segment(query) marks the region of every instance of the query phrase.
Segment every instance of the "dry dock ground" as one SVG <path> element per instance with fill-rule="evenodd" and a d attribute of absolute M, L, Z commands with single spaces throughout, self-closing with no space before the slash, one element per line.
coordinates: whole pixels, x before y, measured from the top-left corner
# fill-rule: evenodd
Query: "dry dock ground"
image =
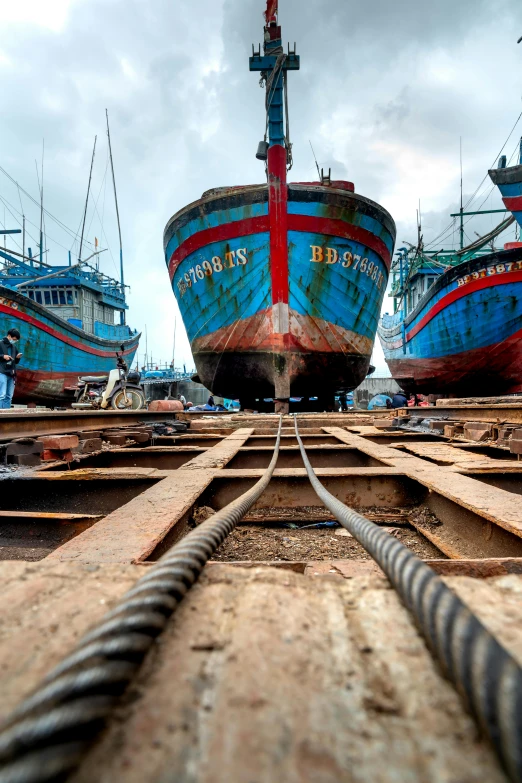
<path fill-rule="evenodd" d="M 382 571 L 358 543 L 340 527 L 309 527 L 334 520 L 309 485 L 290 417 L 286 417 L 276 470 L 269 485 L 238 527 L 221 546 L 155 642 L 106 726 L 71 778 L 78 783 L 105 782 L 284 783 L 495 783 L 508 780 L 489 744 L 430 654 L 412 619 Z M 237 416 L 194 420 L 188 433 L 155 440 L 153 446 L 118 448 L 73 463 L 11 474 L 0 482 L 0 672 L 3 712 L 6 716 L 146 572 L 179 540 L 254 485 L 267 467 L 274 450 L 277 419 L 272 416 Z M 319 479 L 336 498 L 359 511 L 430 564 L 513 656 L 522 665 L 522 464 L 506 449 L 492 454 L 483 447 L 444 438 L 440 431 L 429 434 L 379 430 L 370 415 L 299 416 L 304 445 Z"/>

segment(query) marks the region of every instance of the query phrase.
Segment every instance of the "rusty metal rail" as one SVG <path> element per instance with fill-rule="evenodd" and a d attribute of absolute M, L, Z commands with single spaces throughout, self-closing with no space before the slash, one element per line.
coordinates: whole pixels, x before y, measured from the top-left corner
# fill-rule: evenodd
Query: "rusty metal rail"
<path fill-rule="evenodd" d="M 190 533 L 157 562 L 126 594 L 120 602 L 43 681 L 38 688 L 14 710 L 0 729 L 0 783 L 46 783 L 66 779 L 80 764 L 86 753 L 105 725 L 119 699 L 138 670 L 147 653 L 210 558 L 269 485 L 278 459 L 282 427 L 280 418 L 275 448 L 269 467 L 254 486 Z M 408 549 L 367 519 L 344 505 L 324 488 L 313 471 L 299 434 L 296 416 L 295 434 L 311 485 L 324 504 L 382 568 L 415 620 L 447 677 L 456 685 L 467 706 L 491 741 L 510 779 L 522 783 L 522 670 L 509 654 L 450 589 Z"/>
<path fill-rule="evenodd" d="M 77 766 L 104 726 L 119 698 L 134 676 L 156 638 L 160 634 L 190 588 L 199 577 L 206 563 L 261 495 L 270 482 L 278 457 L 282 423 L 281 418 L 274 453 L 269 466 L 259 481 L 249 490 L 192 531 L 166 554 L 127 593 L 118 605 L 102 619 L 101 623 L 83 637 L 76 649 L 59 664 L 30 696 L 22 702 L 8 718 L 0 731 L 0 783 L 45 783 L 66 779 Z"/>
<path fill-rule="evenodd" d="M 136 411 L 120 411 L 114 410 L 98 411 L 94 410 L 90 411 L 69 410 L 63 411 L 30 412 L 25 410 L 0 414 L 0 442 L 8 441 L 14 438 L 26 436 L 64 434 L 77 431 L 89 431 L 130 426 L 141 424 L 176 419 L 175 412 L 154 412 L 146 410 Z"/>
<path fill-rule="evenodd" d="M 456 687 L 468 708 L 490 740 L 504 768 L 512 781 L 522 782 L 522 668 L 457 596 L 433 571 L 406 547 L 372 522 L 345 505 L 327 491 L 315 475 L 299 434 L 296 415 L 295 430 L 303 461 L 313 488 L 326 507 L 363 547 L 380 566 L 413 616 L 431 651 L 440 664 L 445 675 Z"/>

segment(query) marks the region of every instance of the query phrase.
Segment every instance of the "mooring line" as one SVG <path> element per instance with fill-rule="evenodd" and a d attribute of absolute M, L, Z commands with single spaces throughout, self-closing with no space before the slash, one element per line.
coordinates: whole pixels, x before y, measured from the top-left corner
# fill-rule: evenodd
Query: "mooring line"
<path fill-rule="evenodd" d="M 101 732 L 118 701 L 138 670 L 157 636 L 162 633 L 171 617 L 190 588 L 197 580 L 207 562 L 261 495 L 270 482 L 278 458 L 282 425 L 280 417 L 275 449 L 269 466 L 259 481 L 249 490 L 196 528 L 164 555 L 125 595 L 115 608 L 103 617 L 100 623 L 85 635 L 75 649 L 50 672 L 39 685 L 7 718 L 0 731 L 0 783 L 47 783 L 66 779 L 79 765 L 92 744 Z"/>
<path fill-rule="evenodd" d="M 456 687 L 468 708 L 490 740 L 507 774 L 514 783 L 522 783 L 522 668 L 470 610 L 433 570 L 396 539 L 385 532 L 372 522 L 342 503 L 325 488 L 317 478 L 309 460 L 299 434 L 296 415 L 295 420 L 295 432 L 308 477 L 317 495 L 328 509 L 364 548 L 379 565 L 413 616 L 431 651 L 440 664 L 445 675 Z"/>

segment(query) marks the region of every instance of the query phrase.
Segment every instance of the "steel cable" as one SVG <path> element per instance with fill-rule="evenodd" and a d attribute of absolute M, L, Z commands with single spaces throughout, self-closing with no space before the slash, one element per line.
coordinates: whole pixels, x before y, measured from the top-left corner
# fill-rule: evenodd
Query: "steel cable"
<path fill-rule="evenodd" d="M 261 478 L 252 488 L 197 527 L 163 556 L 123 597 L 117 606 L 103 617 L 100 623 L 85 635 L 75 649 L 50 672 L 33 692 L 7 718 L 0 731 L 0 783 L 48 783 L 66 779 L 80 763 L 86 752 L 102 730 L 115 706 L 139 668 L 158 635 L 162 632 L 184 596 L 199 577 L 206 563 L 260 496 L 270 482 L 277 461 L 281 436 L 282 421 L 280 417 L 275 449 L 269 466 Z"/>
<path fill-rule="evenodd" d="M 413 616 L 431 651 L 440 664 L 445 675 L 456 687 L 468 708 L 490 740 L 505 770 L 512 781 L 522 783 L 522 668 L 451 589 L 432 570 L 406 547 L 375 524 L 345 505 L 326 490 L 316 476 L 308 458 L 299 434 L 296 415 L 294 428 L 309 479 L 317 495 L 328 509 L 364 548 L 379 565 Z"/>

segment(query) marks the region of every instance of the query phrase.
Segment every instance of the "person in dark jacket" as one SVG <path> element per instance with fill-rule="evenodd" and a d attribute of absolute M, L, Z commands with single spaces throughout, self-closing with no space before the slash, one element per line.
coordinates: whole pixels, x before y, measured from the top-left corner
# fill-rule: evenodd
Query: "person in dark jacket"
<path fill-rule="evenodd" d="M 17 329 L 13 328 L 8 331 L 6 336 L 0 343 L 0 409 L 10 409 L 16 380 L 16 366 L 21 361 L 22 353 L 17 352 L 16 345 L 20 338 L 20 334 Z"/>
<path fill-rule="evenodd" d="M 398 393 L 393 396 L 391 403 L 391 408 L 394 409 L 405 407 L 407 406 L 407 397 L 402 393 Z"/>

